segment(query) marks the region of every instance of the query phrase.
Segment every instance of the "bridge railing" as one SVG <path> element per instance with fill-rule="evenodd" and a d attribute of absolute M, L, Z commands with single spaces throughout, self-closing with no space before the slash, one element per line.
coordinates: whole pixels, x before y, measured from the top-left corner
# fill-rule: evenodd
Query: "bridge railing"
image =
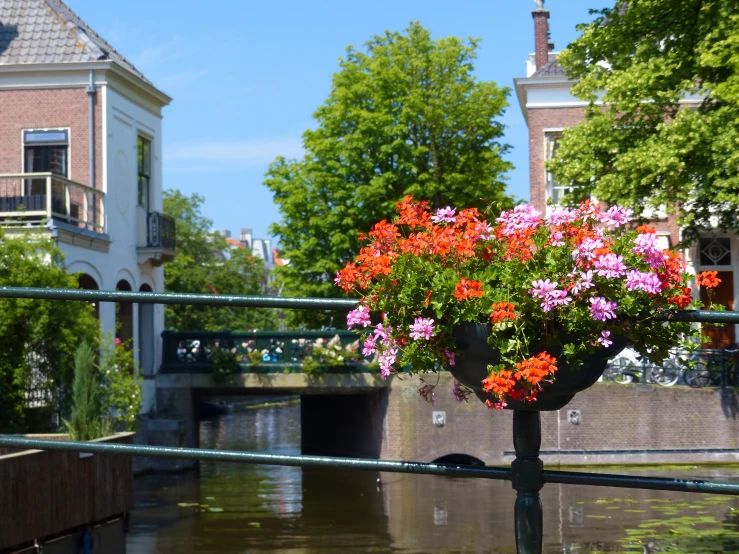
<path fill-rule="evenodd" d="M 160 373 L 210 373 L 216 369 L 226 367 L 233 373 L 273 373 L 313 371 L 331 373 L 365 371 L 377 371 L 377 365 L 371 357 L 363 357 L 357 333 L 352 331 L 329 329 L 314 331 L 260 331 L 246 332 L 230 331 L 212 332 L 166 331 L 162 333 L 163 351 Z"/>
<path fill-rule="evenodd" d="M 539 493 L 546 483 L 573 484 L 720 494 L 739 496 L 739 484 L 702 481 L 690 479 L 671 479 L 609 474 L 595 474 L 564 471 L 545 471 L 539 455 L 541 440 L 541 424 L 539 411 L 517 411 L 513 415 L 513 439 L 516 457 L 509 468 L 477 467 L 461 465 L 311 456 L 293 456 L 261 453 L 64 441 L 48 441 L 0 435 L 0 446 L 23 449 L 59 450 L 112 453 L 116 454 L 291 466 L 334 468 L 348 468 L 392 472 L 510 480 L 517 495 L 514 508 L 517 554 L 541 554 L 543 543 L 543 512 Z M 348 299 L 310 299 L 167 293 L 0 287 L 0 297 L 63 300 L 206 305 L 218 306 L 269 307 L 304 309 L 353 309 L 357 301 Z M 662 320 L 739 324 L 739 312 L 682 311 L 674 310 L 664 312 Z"/>

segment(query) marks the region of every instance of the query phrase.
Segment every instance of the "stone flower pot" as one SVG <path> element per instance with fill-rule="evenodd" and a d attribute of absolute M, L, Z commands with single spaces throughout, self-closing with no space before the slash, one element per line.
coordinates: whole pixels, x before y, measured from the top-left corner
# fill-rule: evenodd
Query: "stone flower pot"
<path fill-rule="evenodd" d="M 609 359 L 617 355 L 626 345 L 626 337 L 614 337 L 612 346 L 605 348 L 601 348 L 583 362 L 580 367 L 569 367 L 565 358 L 560 356 L 561 351 L 558 346 L 541 344 L 532 346 L 530 354 L 535 355 L 545 350 L 551 355 L 557 358 L 557 370 L 553 383 L 543 384 L 543 390 L 539 393 L 537 401 L 530 403 L 508 400 L 506 409 L 529 411 L 552 411 L 560 409 L 569 403 L 576 394 L 592 386 L 601 377 Z M 493 395 L 483 391 L 482 382 L 488 375 L 487 366 L 500 363 L 500 353 L 487 344 L 487 339 L 491 331 L 491 325 L 471 323 L 455 327 L 454 336 L 461 351 L 454 366 L 448 368 L 457 381 L 473 390 L 482 403 L 488 400 L 494 401 Z"/>

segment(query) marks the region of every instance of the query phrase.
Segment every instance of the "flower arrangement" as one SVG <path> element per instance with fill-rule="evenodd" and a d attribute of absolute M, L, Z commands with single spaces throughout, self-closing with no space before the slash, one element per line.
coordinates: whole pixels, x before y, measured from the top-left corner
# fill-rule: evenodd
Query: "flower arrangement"
<path fill-rule="evenodd" d="M 310 354 L 304 358 L 301 365 L 303 370 L 309 374 L 314 374 L 319 372 L 321 367 L 328 366 L 332 367 L 343 366 L 347 364 L 369 364 L 368 360 L 365 360 L 359 352 L 359 340 L 353 342 L 347 345 L 342 345 L 340 335 L 336 335 L 328 341 L 322 338 L 315 339 L 309 349 Z"/>
<path fill-rule="evenodd" d="M 357 257 L 338 272 L 335 281 L 344 291 L 361 295 L 359 307 L 347 314 L 348 327 L 363 331 L 363 355 L 375 354 L 384 378 L 407 367 L 411 373 L 435 371 L 443 367 L 453 367 L 461 354 L 453 336 L 454 327 L 470 323 L 490 324 L 489 345 L 500 352 L 500 364 L 490 365 L 482 387 L 492 398 L 487 407 L 501 409 L 511 400 L 533 403 L 546 385 L 557 379 L 558 356 L 574 368 L 590 355 L 621 337 L 657 365 L 692 331 L 689 323 L 662 323 L 655 319 L 665 310 L 698 306 L 688 285 L 691 279 L 679 254 L 659 248 L 655 230 L 645 225 L 633 228 L 630 209 L 613 206 L 605 210 L 587 200 L 576 208 L 556 207 L 545 217 L 530 204 L 500 214 L 492 225 L 477 209 L 442 208 L 433 212 L 426 202 L 416 202 L 409 196 L 397 204 L 398 215 L 393 222 L 379 221 L 362 240 L 367 242 Z M 700 274 L 697 284 L 708 287 L 717 285 L 715 275 Z M 459 401 L 466 400 L 471 391 L 455 382 L 454 393 Z M 428 400 L 433 400 L 433 385 L 426 384 L 418 391 Z M 545 345 L 534 356 L 530 353 L 534 344 Z"/>

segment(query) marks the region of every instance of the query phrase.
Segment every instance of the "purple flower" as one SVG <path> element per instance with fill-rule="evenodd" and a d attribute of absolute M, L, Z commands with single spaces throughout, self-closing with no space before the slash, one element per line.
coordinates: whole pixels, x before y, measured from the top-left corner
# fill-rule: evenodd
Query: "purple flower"
<path fill-rule="evenodd" d="M 592 281 L 594 274 L 592 270 L 588 270 L 587 272 L 580 272 L 580 280 L 578 280 L 572 288 L 571 291 L 574 294 L 578 294 L 582 291 L 594 287 Z"/>
<path fill-rule="evenodd" d="M 618 256 L 612 252 L 598 257 L 595 261 L 594 266 L 599 276 L 610 278 L 617 278 L 623 276 L 626 272 L 627 268 L 623 261 L 623 256 Z"/>
<path fill-rule="evenodd" d="M 596 320 L 605 321 L 609 319 L 614 319 L 617 317 L 615 311 L 618 307 L 616 302 L 609 301 L 603 297 L 595 297 L 590 299 L 591 304 L 590 309 L 591 316 Z"/>
<path fill-rule="evenodd" d="M 435 216 L 432 216 L 432 222 L 437 223 L 437 224 L 442 222 L 451 223 L 455 223 L 456 219 L 455 215 L 456 209 L 448 206 L 445 208 L 438 209 Z"/>
<path fill-rule="evenodd" d="M 415 340 L 418 340 L 422 338 L 429 340 L 434 334 L 434 320 L 429 318 L 416 318 L 414 323 L 410 327 L 410 337 Z"/>
<path fill-rule="evenodd" d="M 350 311 L 347 316 L 347 324 L 349 329 L 356 325 L 360 325 L 366 328 L 370 323 L 370 311 L 368 307 L 360 305 L 357 309 Z"/>
<path fill-rule="evenodd" d="M 373 334 L 368 336 L 365 341 L 363 347 L 362 354 L 365 356 L 369 356 L 375 353 L 376 347 L 377 336 Z"/>
<path fill-rule="evenodd" d="M 546 299 L 550 292 L 556 289 L 558 282 L 552 283 L 549 278 L 545 280 L 537 280 L 532 283 L 533 288 L 528 291 L 532 297 L 542 299 Z"/>
<path fill-rule="evenodd" d="M 607 228 L 616 228 L 628 224 L 631 220 L 631 215 L 633 214 L 633 210 L 629 208 L 624 208 L 614 205 L 609 208 L 606 212 L 601 214 L 601 221 Z"/>
<path fill-rule="evenodd" d="M 455 398 L 459 403 L 464 402 L 468 402 L 468 399 L 472 391 L 468 388 L 462 385 L 457 381 L 455 381 L 453 387 L 452 392 Z"/>
<path fill-rule="evenodd" d="M 448 361 L 448 365 L 451 367 L 455 366 L 455 353 L 447 349 L 445 349 L 445 354 L 447 357 Z"/>
<path fill-rule="evenodd" d="M 547 312 L 551 311 L 554 307 L 560 306 L 568 304 L 572 301 L 572 298 L 568 296 L 568 292 L 564 290 L 554 290 L 548 293 L 547 297 L 541 305 L 543 311 Z"/>
<path fill-rule="evenodd" d="M 631 291 L 638 290 L 642 290 L 650 294 L 656 295 L 660 293 L 662 289 L 662 284 L 657 274 L 646 272 L 642 272 L 635 270 L 631 271 L 627 272 L 625 286 L 627 290 Z"/>
<path fill-rule="evenodd" d="M 603 330 L 600 337 L 598 338 L 596 342 L 600 344 L 605 348 L 609 347 L 613 342 L 609 339 L 611 332 L 607 330 Z"/>
<path fill-rule="evenodd" d="M 435 403 L 435 398 L 436 396 L 434 392 L 434 386 L 427 384 L 423 385 L 418 391 L 421 396 L 429 403 L 433 406 Z"/>

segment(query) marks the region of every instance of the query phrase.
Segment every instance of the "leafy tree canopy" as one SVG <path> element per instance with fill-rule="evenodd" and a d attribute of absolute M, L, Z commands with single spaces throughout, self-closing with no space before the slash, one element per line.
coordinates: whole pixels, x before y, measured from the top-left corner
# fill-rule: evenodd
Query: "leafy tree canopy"
<path fill-rule="evenodd" d="M 584 123 L 565 131 L 556 158 L 548 166 L 559 182 L 580 186 L 575 196 L 593 193 L 598 199 L 639 209 L 663 206 L 676 212 L 685 228 L 685 240 L 693 240 L 702 227 L 716 227 L 728 230 L 739 228 L 739 4 L 734 0 L 616 0 L 615 7 L 591 12 L 598 15 L 592 23 L 579 26 L 583 35 L 562 52 L 558 60 L 572 79 L 579 79 L 572 92 L 589 103 Z"/>
<path fill-rule="evenodd" d="M 0 432 L 26 432 L 26 391 L 35 391 L 46 403 L 46 407 L 59 416 L 67 417 L 70 409 L 75 350 L 82 341 L 94 345 L 98 339 L 99 325 L 89 304 L 82 302 L 72 302 L 3 298 L 0 302 L 0 406 Z M 65 272 L 61 251 L 49 240 L 33 237 L 7 238 L 0 229 L 0 286 L 44 287 L 49 288 L 78 288 L 77 278 Z"/>
<path fill-rule="evenodd" d="M 164 213 L 176 220 L 177 252 L 175 260 L 165 265 L 165 290 L 171 292 L 221 294 L 263 295 L 266 276 L 263 260 L 252 256 L 250 249 L 246 250 L 231 245 L 217 232 L 211 230 L 212 222 L 201 214 L 201 208 L 204 198 L 196 193 L 189 197 L 176 190 L 164 192 Z M 180 330 L 195 330 L 204 331 L 270 329 L 276 328 L 275 313 L 268 309 L 229 308 L 183 305 L 168 305 L 165 310 L 166 327 Z"/>
<path fill-rule="evenodd" d="M 506 107 L 508 90 L 490 82 L 477 81 L 472 73 L 478 41 L 470 39 L 468 43 L 454 37 L 432 40 L 430 32 L 417 23 L 411 23 L 404 33 L 389 32 L 371 39 L 362 53 L 349 46 L 334 77 L 328 99 L 313 113 L 318 126 L 302 135 L 305 155 L 301 160 L 278 159 L 269 167 L 265 182 L 280 208 L 282 220 L 270 228 L 278 237 L 289 265 L 278 268 L 285 295 L 331 298 L 341 292 L 332 284 L 336 272 L 359 251 L 358 234 L 369 230 L 376 221 L 393 217 L 395 204 L 408 194 L 435 206 L 484 207 L 487 201 L 501 201 L 510 206 L 512 200 L 504 195 L 503 174 L 513 166 L 502 158 L 509 146 L 499 143 L 505 126 L 497 120 Z M 328 315 L 296 311 L 296 320 L 314 327 L 329 322 Z"/>

